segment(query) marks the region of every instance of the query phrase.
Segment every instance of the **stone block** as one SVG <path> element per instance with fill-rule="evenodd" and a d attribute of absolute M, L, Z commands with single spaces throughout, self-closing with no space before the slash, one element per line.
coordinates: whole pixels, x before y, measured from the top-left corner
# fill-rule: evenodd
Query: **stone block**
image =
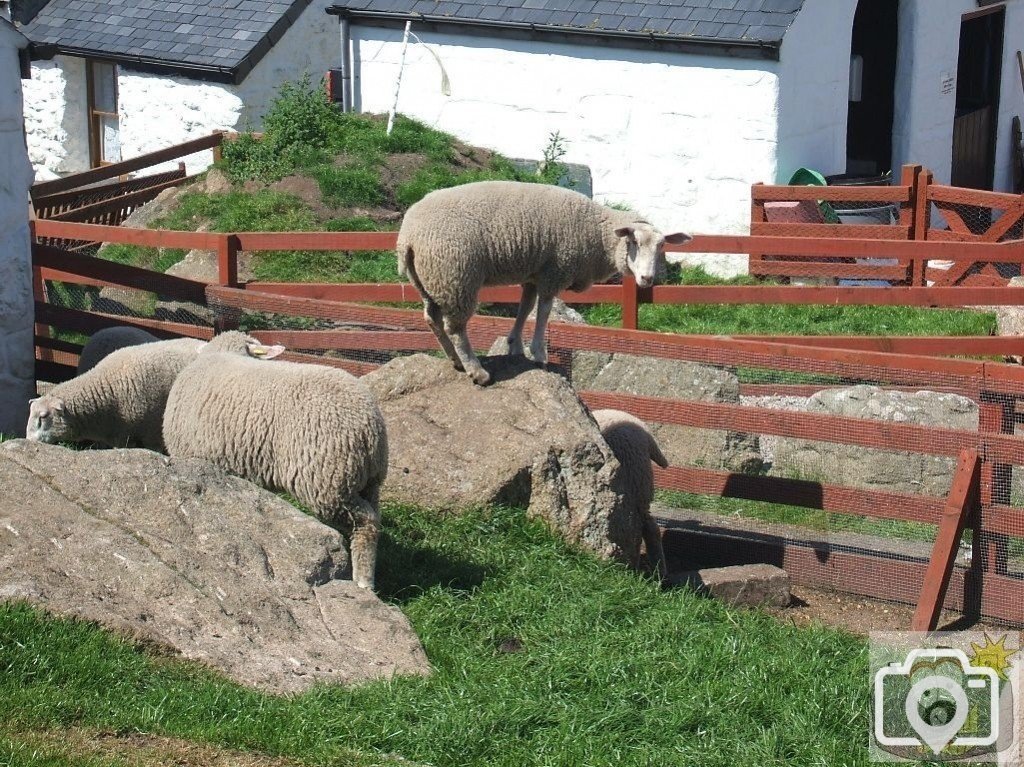
<path fill-rule="evenodd" d="M 667 585 L 688 587 L 731 606 L 758 607 L 787 607 L 790 603 L 790 578 L 783 569 L 768 564 L 750 564 L 744 565 L 704 569 L 670 575 L 666 580 Z"/>

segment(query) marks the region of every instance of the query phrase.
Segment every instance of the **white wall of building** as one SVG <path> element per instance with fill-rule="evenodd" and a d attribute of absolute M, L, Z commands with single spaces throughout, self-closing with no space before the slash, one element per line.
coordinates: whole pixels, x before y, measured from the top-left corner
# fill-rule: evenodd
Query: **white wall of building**
<path fill-rule="evenodd" d="M 826 175 L 845 173 L 849 83 L 849 57 L 857 0 L 804 0 L 803 8 L 786 34 L 781 49 L 780 70 L 778 175 L 775 179 L 765 178 L 764 182 L 786 183 L 798 167 L 809 167 Z"/>
<path fill-rule="evenodd" d="M 441 74 L 431 54 L 418 45 L 409 46 L 398 110 L 470 142 L 514 157 L 539 158 L 550 133 L 557 131 L 568 141 L 565 160 L 591 166 L 596 200 L 627 203 L 665 229 L 709 233 L 746 233 L 749 220 L 749 189 L 752 182 L 775 179 L 776 169 L 778 79 L 775 62 L 459 35 L 421 33 L 422 39 L 436 48 L 451 81 L 451 96 L 441 93 Z M 401 31 L 353 25 L 356 106 L 360 111 L 382 113 L 391 107 L 400 56 Z M 745 257 L 709 258 L 706 263 L 721 274 L 746 271 Z"/>
<path fill-rule="evenodd" d="M 308 73 L 313 83 L 317 84 L 331 66 L 336 66 L 339 59 L 339 25 L 336 17 L 327 15 L 325 11 L 331 3 L 324 0 L 317 0 L 308 6 L 275 46 L 260 61 L 237 88 L 244 105 L 240 127 L 250 125 L 258 131 L 269 104 L 282 83 L 295 82 Z"/>
<path fill-rule="evenodd" d="M 0 176 L 0 433 L 23 436 L 28 414 L 28 401 L 34 394 L 33 297 L 32 293 L 28 221 L 28 191 L 32 181 L 32 170 L 29 162 L 24 135 L 23 108 L 18 47 L 28 42 L 9 25 L 0 21 L 0 166 L 4 171 Z"/>
<path fill-rule="evenodd" d="M 87 126 L 87 106 L 85 64 L 83 59 L 58 55 L 51 61 L 32 62 L 32 78 L 24 82 L 25 122 L 29 154 L 33 167 L 37 169 L 40 180 L 89 168 L 89 150 Z"/>
<path fill-rule="evenodd" d="M 896 81 L 896 112 L 894 128 L 894 167 L 907 163 L 919 163 L 933 171 L 937 181 L 948 184 L 950 180 L 960 26 L 962 14 L 978 10 L 977 0 L 901 0 L 899 15 L 899 51 Z M 996 190 L 1009 190 L 1012 186 L 1010 155 L 1011 138 L 1010 129 L 1012 115 L 1024 113 L 1024 103 L 1015 55 L 1016 51 L 1024 47 L 1024 6 L 1019 2 L 1010 2 L 1005 5 L 1004 59 L 997 140 L 995 186 Z M 953 78 L 953 86 L 944 88 L 949 78 Z"/>

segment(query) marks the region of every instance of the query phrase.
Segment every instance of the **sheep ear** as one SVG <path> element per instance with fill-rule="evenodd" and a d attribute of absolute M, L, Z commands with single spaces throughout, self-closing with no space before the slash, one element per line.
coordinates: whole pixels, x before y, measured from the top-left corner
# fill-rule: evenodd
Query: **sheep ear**
<path fill-rule="evenodd" d="M 262 359 L 272 359 L 280 355 L 285 351 L 285 347 L 280 345 L 269 346 L 248 341 L 247 346 L 250 356 Z"/>
<path fill-rule="evenodd" d="M 625 238 L 631 241 L 635 241 L 635 228 L 630 226 L 615 228 L 614 233 L 619 237 Z"/>
<path fill-rule="evenodd" d="M 674 245 L 681 245 L 693 240 L 692 236 L 682 232 L 670 234 L 665 236 L 665 242 Z"/>

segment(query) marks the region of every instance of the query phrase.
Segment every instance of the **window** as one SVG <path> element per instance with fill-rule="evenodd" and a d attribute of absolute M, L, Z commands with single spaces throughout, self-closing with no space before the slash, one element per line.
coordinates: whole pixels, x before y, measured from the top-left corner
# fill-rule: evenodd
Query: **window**
<path fill-rule="evenodd" d="M 118 118 L 117 68 L 113 63 L 97 61 L 87 61 L 87 91 L 89 118 L 89 134 L 91 165 L 95 167 L 111 164 L 120 161 L 120 148 Z"/>

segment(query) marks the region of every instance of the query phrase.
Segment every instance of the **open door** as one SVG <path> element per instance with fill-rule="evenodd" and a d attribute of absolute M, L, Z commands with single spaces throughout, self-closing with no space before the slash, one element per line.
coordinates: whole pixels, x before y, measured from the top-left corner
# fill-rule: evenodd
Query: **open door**
<path fill-rule="evenodd" d="M 951 184 L 955 186 L 991 190 L 994 182 L 1005 11 L 1003 6 L 964 15 L 961 27 L 952 154 Z"/>
<path fill-rule="evenodd" d="M 850 71 L 850 88 L 847 135 L 847 175 L 867 177 L 884 174 L 892 170 L 892 141 L 898 34 L 898 0 L 859 0 L 856 11 L 852 36 Z"/>

